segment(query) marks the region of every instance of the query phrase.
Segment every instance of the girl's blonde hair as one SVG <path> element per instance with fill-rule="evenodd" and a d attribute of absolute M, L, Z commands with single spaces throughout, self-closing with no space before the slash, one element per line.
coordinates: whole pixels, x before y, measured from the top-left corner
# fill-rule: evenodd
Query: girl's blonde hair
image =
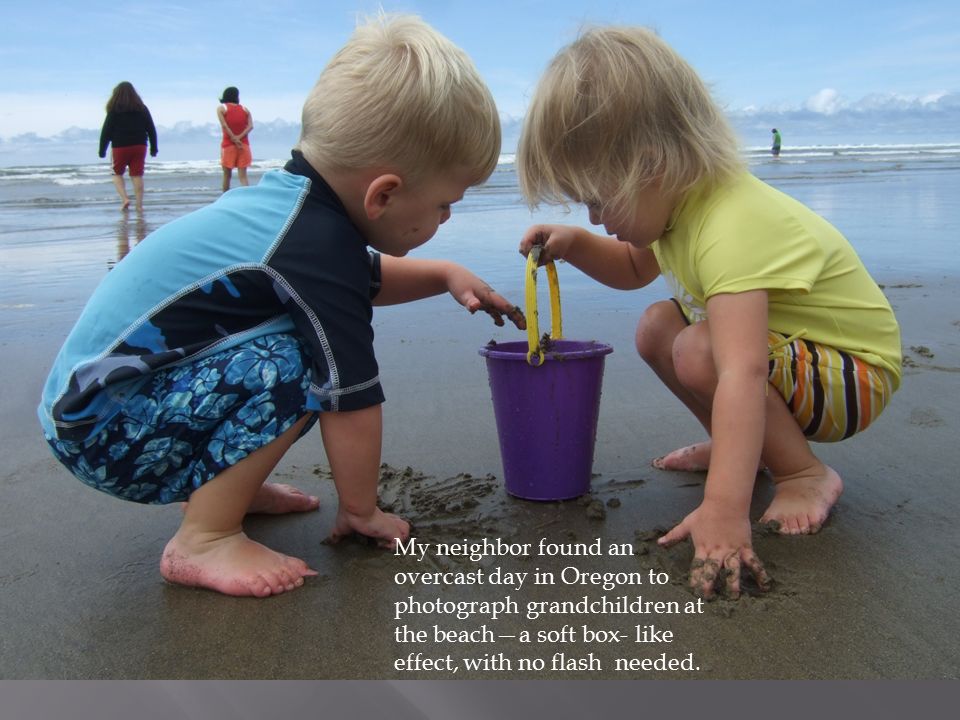
<path fill-rule="evenodd" d="M 567 200 L 626 208 L 640 190 L 657 181 L 664 196 L 677 199 L 700 182 L 717 183 L 741 169 L 737 140 L 728 123 L 695 70 L 653 32 L 645 28 L 613 27 L 591 29 L 558 53 L 541 79 L 526 117 L 518 149 L 518 167 L 521 190 L 531 207 L 542 201 L 566 205 Z"/>
<path fill-rule="evenodd" d="M 307 98 L 302 111 L 302 130 L 298 147 L 312 165 L 344 170 L 390 165 L 417 180 L 433 173 L 460 167 L 472 172 L 478 185 L 494 171 L 500 154 L 500 122 L 493 98 L 467 54 L 416 16 L 390 16 L 382 13 L 358 26 L 349 41 L 330 61 Z"/>

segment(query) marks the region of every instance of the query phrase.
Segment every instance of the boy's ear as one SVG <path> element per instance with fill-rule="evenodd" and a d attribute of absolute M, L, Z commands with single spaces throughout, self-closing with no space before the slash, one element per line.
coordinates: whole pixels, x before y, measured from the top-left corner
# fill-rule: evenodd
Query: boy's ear
<path fill-rule="evenodd" d="M 385 174 L 376 177 L 368 186 L 364 198 L 364 210 L 369 220 L 377 220 L 383 215 L 392 201 L 397 191 L 401 189 L 403 182 L 399 176 L 394 174 Z"/>

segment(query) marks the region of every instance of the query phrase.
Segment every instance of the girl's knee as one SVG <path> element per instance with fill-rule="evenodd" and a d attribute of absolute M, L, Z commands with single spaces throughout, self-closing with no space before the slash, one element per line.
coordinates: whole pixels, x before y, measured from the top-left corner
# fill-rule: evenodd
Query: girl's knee
<path fill-rule="evenodd" d="M 635 344 L 638 354 L 650 365 L 669 360 L 673 343 L 678 333 L 686 327 L 685 321 L 674 303 L 668 300 L 655 303 L 647 308 L 641 317 L 637 327 L 635 338 Z"/>
<path fill-rule="evenodd" d="M 716 384 L 716 370 L 714 365 L 708 327 L 705 321 L 688 327 L 678 334 L 672 346 L 672 361 L 678 380 L 691 391 L 703 394 L 710 394 Z"/>

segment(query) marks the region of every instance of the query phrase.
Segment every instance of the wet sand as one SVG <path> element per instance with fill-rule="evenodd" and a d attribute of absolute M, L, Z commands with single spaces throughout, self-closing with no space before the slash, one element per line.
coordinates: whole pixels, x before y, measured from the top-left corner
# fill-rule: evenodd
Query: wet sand
<path fill-rule="evenodd" d="M 660 472 L 648 466 L 652 457 L 701 437 L 701 431 L 642 364 L 632 349 L 633 326 L 644 302 L 629 299 L 601 308 L 575 303 L 564 305 L 567 336 L 611 342 L 616 352 L 607 358 L 591 502 L 530 503 L 506 496 L 485 367 L 476 350 L 490 339 L 523 339 L 459 311 L 447 298 L 376 311 L 377 345 L 386 395 L 382 502 L 409 516 L 423 542 L 501 539 L 511 542 L 630 543 L 638 553 L 632 557 L 489 559 L 476 564 L 453 557 L 419 564 L 356 540 L 335 546 L 322 542 L 332 525 L 336 501 L 317 432 L 300 441 L 281 463 L 275 478 L 322 496 L 321 511 L 296 517 L 249 519 L 248 534 L 284 552 L 305 558 L 321 574 L 293 593 L 264 600 L 238 599 L 164 584 L 157 570 L 161 550 L 180 520 L 178 507 L 141 507 L 101 495 L 68 476 L 48 454 L 33 411 L 49 364 L 67 328 L 57 324 L 0 332 L 4 352 L 3 387 L 0 613 L 4 620 L 0 673 L 2 679 L 441 679 L 446 673 L 396 671 L 393 661 L 414 649 L 430 656 L 539 655 L 595 653 L 605 669 L 598 672 L 458 672 L 456 678 L 520 678 L 879 679 L 960 677 L 960 600 L 958 468 L 960 464 L 960 322 L 956 278 L 904 277 L 885 282 L 903 329 L 906 364 L 903 386 L 884 415 L 866 433 L 842 444 L 816 447 L 845 480 L 846 490 L 826 527 L 815 537 L 789 538 L 758 532 L 753 543 L 777 582 L 771 592 L 709 603 L 702 614 L 628 618 L 564 616 L 545 621 L 505 616 L 496 627 L 503 634 L 572 624 L 628 629 L 651 622 L 676 634 L 673 645 L 488 645 L 398 645 L 394 639 L 393 603 L 411 593 L 393 581 L 399 571 L 485 569 L 560 571 L 571 563 L 587 571 L 657 570 L 669 574 L 668 584 L 610 591 L 683 604 L 694 599 L 685 586 L 690 545 L 662 551 L 650 540 L 696 506 L 702 494 L 703 475 Z M 615 672 L 614 658 L 655 656 L 665 651 L 678 658 L 693 652 L 699 672 Z M 514 597 L 575 600 L 605 593 L 597 587 L 555 585 L 514 592 Z M 510 591 L 503 588 L 418 588 L 422 598 L 495 599 Z M 752 512 L 758 518 L 772 494 L 768 481 L 760 481 Z M 473 624 L 434 618 L 409 621 L 418 626 L 469 627 Z"/>

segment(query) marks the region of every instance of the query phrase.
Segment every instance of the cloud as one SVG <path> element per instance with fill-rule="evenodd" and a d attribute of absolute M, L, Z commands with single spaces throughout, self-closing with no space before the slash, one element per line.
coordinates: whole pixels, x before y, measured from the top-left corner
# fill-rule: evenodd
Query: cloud
<path fill-rule="evenodd" d="M 833 88 L 824 88 L 796 106 L 750 107 L 727 112 L 746 145 L 757 145 L 769 142 L 770 127 L 777 127 L 795 144 L 931 142 L 960 142 L 960 93 L 939 91 L 920 96 L 912 96 L 894 93 L 871 94 L 855 100 L 847 99 Z"/>
<path fill-rule="evenodd" d="M 829 88 L 824 88 L 809 98 L 805 103 L 805 107 L 812 112 L 830 115 L 836 112 L 841 108 L 843 102 L 839 94 L 835 89 Z"/>

